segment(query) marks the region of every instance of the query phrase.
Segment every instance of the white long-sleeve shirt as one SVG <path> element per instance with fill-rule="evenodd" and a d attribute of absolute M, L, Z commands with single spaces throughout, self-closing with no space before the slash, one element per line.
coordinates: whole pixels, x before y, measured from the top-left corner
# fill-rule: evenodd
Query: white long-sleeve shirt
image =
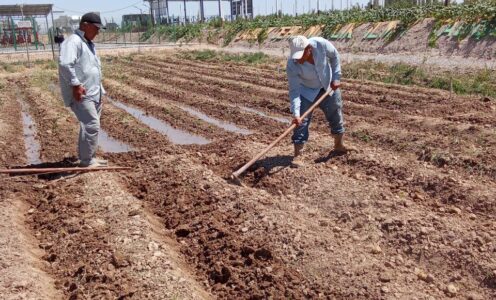
<path fill-rule="evenodd" d="M 70 106 L 75 100 L 73 96 L 73 86 L 77 86 L 82 85 L 86 90 L 86 95 L 83 95 L 83 101 L 92 101 L 99 102 L 102 94 L 106 94 L 101 83 L 102 78 L 101 65 L 100 60 L 96 54 L 93 43 L 84 38 L 84 32 L 80 30 L 76 30 L 76 32 L 67 38 L 61 45 L 59 60 L 59 80 L 65 105 Z"/>

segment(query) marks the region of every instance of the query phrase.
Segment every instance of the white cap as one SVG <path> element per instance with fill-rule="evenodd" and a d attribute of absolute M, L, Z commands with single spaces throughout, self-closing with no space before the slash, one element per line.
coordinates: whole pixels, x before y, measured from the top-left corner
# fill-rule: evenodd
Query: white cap
<path fill-rule="evenodd" d="M 301 59 L 303 55 L 305 49 L 310 43 L 308 39 L 304 36 L 297 36 L 292 38 L 289 42 L 290 48 L 291 54 L 290 52 L 290 57 L 293 59 Z"/>

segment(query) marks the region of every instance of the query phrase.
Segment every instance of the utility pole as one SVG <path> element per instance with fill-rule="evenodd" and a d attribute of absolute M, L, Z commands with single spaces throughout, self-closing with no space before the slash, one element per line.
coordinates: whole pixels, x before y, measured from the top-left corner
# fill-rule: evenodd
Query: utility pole
<path fill-rule="evenodd" d="M 154 28 L 156 24 L 155 19 L 153 12 L 153 8 L 152 4 L 153 0 L 148 0 L 149 5 L 150 9 L 150 17 L 152 24 L 152 25 Z M 112 18 L 112 23 L 114 23 L 113 19 Z"/>
<path fill-rule="evenodd" d="M 161 19 L 161 13 L 160 0 L 157 0 L 157 4 L 158 18 L 158 24 L 162 25 L 160 24 L 162 24 Z"/>
<path fill-rule="evenodd" d="M 166 9 L 167 15 L 166 13 L 167 17 L 167 24 L 171 23 L 170 22 L 169 6 L 168 0 L 166 0 Z"/>
<path fill-rule="evenodd" d="M 29 49 L 28 42 L 27 33 L 26 36 L 24 38 L 26 46 L 26 50 L 28 63 L 27 66 L 29 67 L 31 66 L 30 61 Z M 20 6 L 22 18 L 22 21 L 24 21 L 23 8 L 23 4 L 20 5 Z M 24 37 L 24 32 L 27 32 L 29 35 L 29 31 L 25 31 L 24 29 L 23 34 Z M 13 24 L 15 24 L 14 22 Z"/>
<path fill-rule="evenodd" d="M 222 14 L 222 9 L 221 0 L 218 0 L 219 17 L 221 20 L 223 19 Z"/>
<path fill-rule="evenodd" d="M 200 21 L 203 23 L 205 21 L 204 6 L 204 0 L 200 0 Z"/>
<path fill-rule="evenodd" d="M 184 6 L 184 19 L 185 17 L 184 22 L 184 24 L 187 24 L 187 11 L 186 4 L 186 0 L 183 0 Z"/>
<path fill-rule="evenodd" d="M 138 7 L 133 5 L 133 7 L 137 8 L 140 12 L 139 22 L 138 33 L 138 53 L 141 53 L 141 35 L 142 19 L 143 13 L 142 9 Z"/>

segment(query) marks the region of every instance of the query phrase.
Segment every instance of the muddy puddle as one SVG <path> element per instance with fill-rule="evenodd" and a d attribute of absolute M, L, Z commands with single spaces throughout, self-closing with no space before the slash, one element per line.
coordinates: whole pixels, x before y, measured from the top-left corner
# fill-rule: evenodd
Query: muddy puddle
<path fill-rule="evenodd" d="M 109 100 L 113 105 L 124 110 L 138 120 L 152 129 L 166 136 L 172 143 L 180 145 L 197 144 L 202 145 L 210 143 L 209 139 L 196 135 L 192 134 L 186 131 L 177 129 L 166 123 L 154 117 L 149 116 L 143 111 L 139 109 L 132 107 L 126 105 L 118 101 L 114 100 Z"/>
<path fill-rule="evenodd" d="M 40 144 L 36 137 L 37 136 L 36 125 L 32 117 L 28 112 L 27 104 L 21 101 L 22 111 L 21 111 L 23 127 L 24 139 L 27 160 L 28 164 L 32 165 L 41 164 L 42 162 L 40 158 L 40 148 L 41 150 Z"/>
<path fill-rule="evenodd" d="M 251 108 L 245 106 L 237 105 L 238 108 L 244 111 L 254 113 L 260 116 L 274 120 L 282 123 L 289 124 L 292 122 L 288 119 L 283 117 L 280 117 L 269 115 L 261 111 Z"/>
<path fill-rule="evenodd" d="M 190 107 L 184 106 L 180 105 L 182 106 L 178 106 L 178 107 L 192 115 L 199 118 L 204 121 L 218 127 L 230 132 L 239 133 L 239 134 L 248 135 L 252 133 L 250 130 L 242 128 L 239 127 L 234 124 L 216 119 L 209 116 L 197 110 Z"/>
<path fill-rule="evenodd" d="M 122 153 L 129 152 L 134 150 L 134 148 L 127 144 L 110 136 L 106 131 L 100 128 L 99 132 L 98 141 L 98 145 L 101 151 L 108 153 Z M 75 122 L 78 122 L 76 117 L 70 108 L 66 106 L 66 110 L 70 113 Z"/>
<path fill-rule="evenodd" d="M 125 143 L 113 138 L 109 136 L 107 132 L 101 129 L 100 128 L 98 139 L 98 144 L 101 151 L 108 153 L 120 153 L 129 152 L 134 150 L 131 146 Z"/>

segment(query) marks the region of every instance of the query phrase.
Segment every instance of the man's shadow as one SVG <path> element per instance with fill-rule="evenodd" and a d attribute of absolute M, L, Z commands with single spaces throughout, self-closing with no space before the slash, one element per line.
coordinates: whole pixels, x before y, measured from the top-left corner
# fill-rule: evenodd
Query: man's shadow
<path fill-rule="evenodd" d="M 253 176 L 253 185 L 255 185 L 267 176 L 271 176 L 280 172 L 287 168 L 292 166 L 293 156 L 287 155 L 276 155 L 278 156 L 268 157 L 263 159 L 256 162 L 249 168 L 248 168 L 243 177 L 248 177 Z M 347 154 L 345 153 L 332 150 L 324 156 L 318 158 L 313 161 L 316 163 L 325 163 L 334 158 L 344 156 Z M 245 163 L 241 163 L 234 169 L 237 170 L 242 167 Z"/>
<path fill-rule="evenodd" d="M 340 152 L 333 150 L 331 150 L 327 155 L 320 157 L 314 160 L 315 163 L 325 163 L 334 158 L 344 156 L 347 154 L 344 152 Z"/>
<path fill-rule="evenodd" d="M 39 169 L 41 172 L 43 169 L 56 168 L 68 168 L 77 166 L 78 159 L 74 157 L 70 157 L 68 158 L 64 158 L 63 160 L 54 162 L 45 162 L 37 164 L 26 165 L 22 166 L 15 166 L 10 169 Z M 45 173 L 47 174 L 37 172 L 35 173 L 11 174 L 10 177 L 23 176 L 30 175 L 35 176 L 40 179 L 47 180 L 47 181 L 59 179 L 65 177 L 72 176 L 75 174 L 66 172 L 56 173 Z"/>
<path fill-rule="evenodd" d="M 278 173 L 288 167 L 292 165 L 293 156 L 285 155 L 276 155 L 278 156 L 269 157 L 259 160 L 252 165 L 246 172 L 245 176 L 253 173 L 253 184 L 257 184 L 259 182 L 264 178 Z M 244 163 L 239 165 L 235 168 L 236 170 L 242 167 Z"/>

